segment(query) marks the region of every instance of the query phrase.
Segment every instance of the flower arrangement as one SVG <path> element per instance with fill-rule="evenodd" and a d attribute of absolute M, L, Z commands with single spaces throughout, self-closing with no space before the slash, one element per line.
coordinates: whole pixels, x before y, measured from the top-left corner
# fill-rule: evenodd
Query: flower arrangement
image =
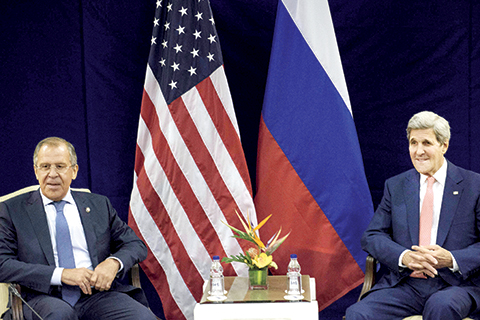
<path fill-rule="evenodd" d="M 250 248 L 243 253 L 222 258 L 222 262 L 228 263 L 235 262 L 245 263 L 249 268 L 249 270 L 263 270 L 261 269 L 272 267 L 276 269 L 278 268 L 277 264 L 273 261 L 272 253 L 280 246 L 289 235 L 289 234 L 279 239 L 281 229 L 272 236 L 265 246 L 258 235 L 257 231 L 267 222 L 271 215 L 267 217 L 254 228 L 252 224 L 248 212 L 247 213 L 247 221 L 245 222 L 239 214 L 235 211 L 246 232 L 244 232 L 224 223 L 236 234 L 232 237 L 246 240 L 254 244 L 255 246 Z"/>

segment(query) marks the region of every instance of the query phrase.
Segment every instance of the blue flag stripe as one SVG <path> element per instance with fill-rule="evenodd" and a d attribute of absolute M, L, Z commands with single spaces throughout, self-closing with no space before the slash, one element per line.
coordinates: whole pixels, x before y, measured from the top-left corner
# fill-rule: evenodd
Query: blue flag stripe
<path fill-rule="evenodd" d="M 358 140 L 352 116 L 330 79 L 304 39 L 284 6 L 279 4 L 276 21 L 283 21 L 276 24 L 273 47 L 263 113 L 265 123 L 302 180 L 305 184 L 359 265 L 363 268 L 365 255 L 361 250 L 359 240 L 370 219 L 373 209 L 364 171 Z M 280 40 L 288 37 L 288 41 Z"/>

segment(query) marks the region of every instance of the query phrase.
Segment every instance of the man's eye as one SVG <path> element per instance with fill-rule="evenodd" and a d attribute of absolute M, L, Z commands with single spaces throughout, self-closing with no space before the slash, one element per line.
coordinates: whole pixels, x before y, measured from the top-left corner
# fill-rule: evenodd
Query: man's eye
<path fill-rule="evenodd" d="M 40 168 L 45 170 L 50 168 L 50 165 L 46 164 L 44 164 L 40 166 Z"/>
<path fill-rule="evenodd" d="M 56 168 L 60 170 L 65 168 L 67 166 L 63 164 L 58 164 L 57 163 Z"/>

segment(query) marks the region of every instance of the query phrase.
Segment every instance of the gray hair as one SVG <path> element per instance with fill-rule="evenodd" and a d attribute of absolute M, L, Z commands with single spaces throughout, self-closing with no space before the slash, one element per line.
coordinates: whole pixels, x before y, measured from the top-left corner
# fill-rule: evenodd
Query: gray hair
<path fill-rule="evenodd" d="M 410 136 L 411 130 L 422 129 L 433 129 L 435 135 L 438 142 L 442 145 L 450 140 L 450 127 L 448 121 L 442 117 L 432 112 L 428 111 L 423 111 L 416 114 L 409 120 L 407 128 L 407 139 L 410 140 Z"/>
<path fill-rule="evenodd" d="M 54 146 L 56 147 L 64 145 L 67 147 L 69 154 L 69 159 L 73 167 L 77 164 L 77 157 L 75 149 L 73 145 L 69 142 L 61 138 L 57 137 L 48 137 L 39 142 L 36 147 L 34 152 L 33 159 L 34 165 L 38 164 L 37 163 L 38 158 L 38 154 L 40 150 L 43 145 Z"/>

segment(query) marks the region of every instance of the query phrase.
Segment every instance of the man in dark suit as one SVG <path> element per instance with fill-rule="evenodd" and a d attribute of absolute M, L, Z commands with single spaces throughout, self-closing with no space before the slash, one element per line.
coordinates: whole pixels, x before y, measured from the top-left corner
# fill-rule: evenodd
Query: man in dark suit
<path fill-rule="evenodd" d="M 399 319 L 416 314 L 423 314 L 423 320 L 461 319 L 479 310 L 480 302 L 480 175 L 460 168 L 445 159 L 444 155 L 448 148 L 450 137 L 450 127 L 445 119 L 431 112 L 424 111 L 413 116 L 408 123 L 407 132 L 410 156 L 415 168 L 387 180 L 385 185 L 384 196 L 368 228 L 362 238 L 362 247 L 388 269 L 386 273 L 362 300 L 348 308 L 346 316 L 346 320 L 367 319 Z"/>
<path fill-rule="evenodd" d="M 34 153 L 34 168 L 36 177 L 40 185 L 40 189 L 8 200 L 0 204 L 0 282 L 18 282 L 22 287 L 22 295 L 38 314 L 44 319 L 157 319 L 146 306 L 146 300 L 141 289 L 121 284 L 118 280 L 135 264 L 145 259 L 147 255 L 146 246 L 118 216 L 106 197 L 94 194 L 70 191 L 70 184 L 76 177 L 78 171 L 77 158 L 74 147 L 68 142 L 60 138 L 53 137 L 42 140 L 37 146 Z M 24 314 L 26 319 L 38 319 L 25 305 Z M 64 229 L 60 231 L 62 222 L 57 219 L 63 215 Z M 73 263 L 70 267 L 65 267 L 64 261 L 69 260 Z M 68 238 L 62 238 L 66 233 Z"/>

